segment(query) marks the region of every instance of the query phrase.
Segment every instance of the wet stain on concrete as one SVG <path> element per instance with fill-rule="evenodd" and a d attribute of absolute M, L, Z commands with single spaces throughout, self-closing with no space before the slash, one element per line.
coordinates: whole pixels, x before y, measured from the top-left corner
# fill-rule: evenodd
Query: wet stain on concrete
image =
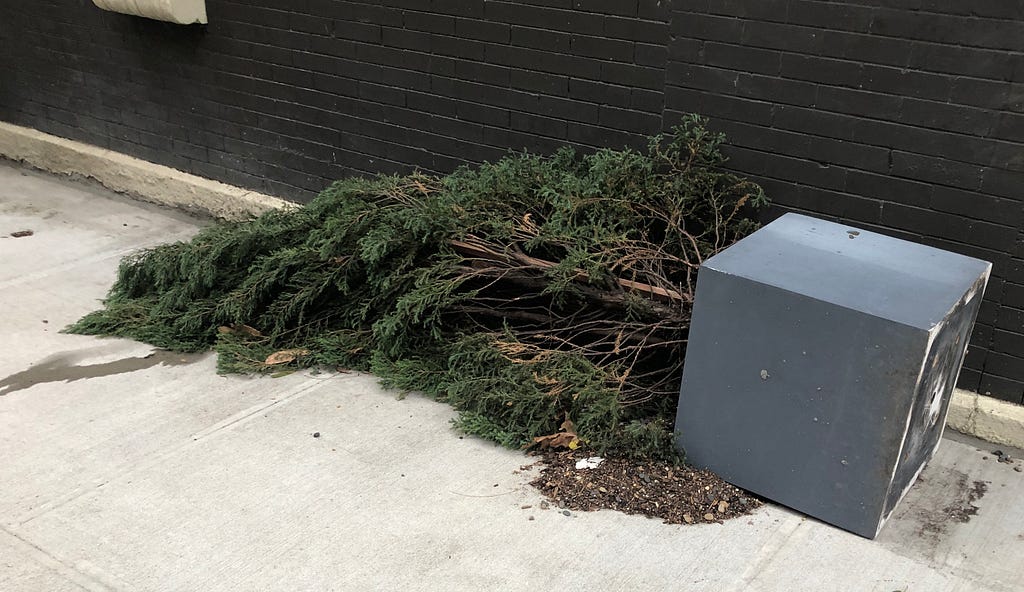
<path fill-rule="evenodd" d="M 38 384 L 52 382 L 70 382 L 90 378 L 102 377 L 138 371 L 159 365 L 174 366 L 191 363 L 200 358 L 201 354 L 184 354 L 162 350 L 158 350 L 142 357 L 130 357 L 103 363 L 88 365 L 75 365 L 81 357 L 81 352 L 68 352 L 54 355 L 46 358 L 24 370 L 0 380 L 0 397 L 14 392 L 26 389 Z"/>
<path fill-rule="evenodd" d="M 978 502 L 988 491 L 989 482 L 973 479 L 964 472 L 948 467 L 928 466 L 894 514 L 893 518 L 883 531 L 883 538 L 896 546 L 893 550 L 901 554 L 926 558 L 937 561 L 946 540 L 957 526 L 970 522 L 979 512 Z"/>

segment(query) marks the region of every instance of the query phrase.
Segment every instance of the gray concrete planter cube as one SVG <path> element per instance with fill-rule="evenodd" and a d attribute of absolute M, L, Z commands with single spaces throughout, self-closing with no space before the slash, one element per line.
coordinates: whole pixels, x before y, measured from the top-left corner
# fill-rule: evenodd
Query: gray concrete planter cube
<path fill-rule="evenodd" d="M 706 261 L 700 269 L 676 423 L 679 445 L 693 464 L 714 470 L 731 483 L 862 536 L 874 538 L 935 450 L 945 423 L 945 415 L 991 269 L 988 262 L 801 215 L 788 214 Z"/>

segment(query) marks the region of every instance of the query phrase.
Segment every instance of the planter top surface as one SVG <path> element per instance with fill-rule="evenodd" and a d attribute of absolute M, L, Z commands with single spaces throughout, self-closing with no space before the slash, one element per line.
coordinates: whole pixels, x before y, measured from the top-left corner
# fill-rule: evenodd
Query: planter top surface
<path fill-rule="evenodd" d="M 987 277 L 991 269 L 991 263 L 974 258 L 848 226 L 789 212 L 703 263 L 703 267 L 773 286 L 868 314 L 926 330 L 937 326 L 960 299 L 981 296 L 975 292 L 985 286 L 977 280 Z"/>

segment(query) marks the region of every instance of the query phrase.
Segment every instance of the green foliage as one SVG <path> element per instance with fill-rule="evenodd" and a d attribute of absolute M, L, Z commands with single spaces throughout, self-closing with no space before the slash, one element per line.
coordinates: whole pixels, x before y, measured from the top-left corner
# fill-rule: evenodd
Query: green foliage
<path fill-rule="evenodd" d="M 457 408 L 460 428 L 513 447 L 557 431 L 567 415 L 583 443 L 597 450 L 648 456 L 669 456 L 676 394 L 697 269 L 702 261 L 755 228 L 746 214 L 767 202 L 760 188 L 722 170 L 721 136 L 708 131 L 702 118 L 690 116 L 669 135 L 652 138 L 647 152 L 603 149 L 583 156 L 566 147 L 549 156 L 519 154 L 440 178 L 418 174 L 337 181 L 303 209 L 268 213 L 251 221 L 207 227 L 189 242 L 159 246 L 125 258 L 103 308 L 68 328 L 76 333 L 126 336 L 180 352 L 216 348 L 221 372 L 278 372 L 284 366 L 264 363 L 270 353 L 288 349 L 302 350 L 287 366 L 328 366 L 372 370 L 390 387 L 425 392 Z"/>

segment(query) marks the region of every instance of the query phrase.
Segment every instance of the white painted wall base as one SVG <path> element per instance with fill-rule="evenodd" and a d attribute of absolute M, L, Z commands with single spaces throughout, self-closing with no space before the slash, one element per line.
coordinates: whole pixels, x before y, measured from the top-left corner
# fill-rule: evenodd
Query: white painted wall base
<path fill-rule="evenodd" d="M 93 0 L 94 4 L 101 9 L 180 24 L 203 24 L 207 23 L 205 0 Z"/>
<path fill-rule="evenodd" d="M 294 203 L 254 191 L 250 191 L 101 148 L 51 135 L 32 129 L 0 122 L 0 156 L 57 174 L 74 174 L 94 179 L 106 187 L 144 201 L 152 202 L 218 218 L 235 220 L 248 218 L 272 209 L 295 207 Z"/>
<path fill-rule="evenodd" d="M 954 430 L 992 442 L 1024 449 L 1024 406 L 1018 405 L 969 391 L 955 389 L 947 418 L 947 425 Z"/>

